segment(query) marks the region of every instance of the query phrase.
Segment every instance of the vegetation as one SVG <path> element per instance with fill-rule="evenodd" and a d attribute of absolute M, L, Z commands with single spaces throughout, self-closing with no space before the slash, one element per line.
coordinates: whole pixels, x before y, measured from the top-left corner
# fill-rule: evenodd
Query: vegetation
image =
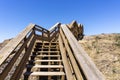
<path fill-rule="evenodd" d="M 116 35 L 115 38 L 115 45 L 119 47 L 120 47 L 120 35 Z"/>
<path fill-rule="evenodd" d="M 120 80 L 120 66 L 119 68 L 120 64 L 120 34 L 116 33 L 114 34 L 103 34 L 99 35 L 87 36 L 82 40 L 80 44 L 82 45 L 85 50 L 89 55 L 94 62 L 98 68 L 103 74 L 105 76 L 106 80 Z"/>

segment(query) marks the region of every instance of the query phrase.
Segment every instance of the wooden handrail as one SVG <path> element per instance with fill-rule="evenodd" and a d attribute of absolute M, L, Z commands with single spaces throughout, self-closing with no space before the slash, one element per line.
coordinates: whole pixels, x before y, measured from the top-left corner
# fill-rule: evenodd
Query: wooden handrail
<path fill-rule="evenodd" d="M 70 47 L 69 44 L 68 40 L 66 39 L 64 34 L 62 30 L 60 28 L 60 35 L 58 35 L 62 37 L 60 38 L 64 41 L 62 42 L 59 40 L 61 43 L 64 43 L 64 47 L 67 53 L 66 56 L 67 54 L 67 58 L 69 58 L 69 64 L 71 64 L 71 69 L 73 69 L 73 70 L 72 74 L 73 72 L 76 77 L 76 80 L 83 80 L 83 75 L 82 75 L 78 65 L 75 58 L 74 57 L 74 56 Z M 61 53 L 62 53 L 62 52 L 61 51 Z M 68 78 L 68 80 L 69 80 L 69 79 Z"/>
<path fill-rule="evenodd" d="M 69 43 L 71 48 L 72 48 L 73 52 L 74 55 L 79 65 L 84 73 L 85 76 L 87 80 L 105 80 L 102 74 L 95 65 L 91 59 L 87 54 L 82 48 L 76 39 L 71 32 L 67 27 L 66 25 L 61 25 L 61 28 L 65 35 Z"/>
<path fill-rule="evenodd" d="M 48 30 L 41 27 L 42 26 L 35 25 L 35 30 L 41 32 L 41 35 L 38 35 L 36 34 L 37 39 L 42 39 L 46 41 L 52 41 L 53 39 L 57 34 L 58 32 L 59 34 L 59 30 L 61 23 L 56 23 L 55 25 Z"/>
<path fill-rule="evenodd" d="M 46 33 L 50 31 L 38 25 L 35 25 L 35 28 L 40 31 L 42 31 L 42 30 Z"/>
<path fill-rule="evenodd" d="M 61 23 L 58 22 L 48 30 L 51 32 L 55 30 L 54 29 L 60 25 Z"/>
<path fill-rule="evenodd" d="M 35 24 L 29 24 L 31 25 L 27 25 L 29 26 L 27 27 L 19 34 L 14 38 L 4 47 L 0 50 L 0 65 L 3 63 L 12 52 L 12 51 L 16 50 L 15 49 L 19 44 L 27 35 L 30 31 L 34 28 Z M 13 46 L 13 44 L 14 44 L 14 45 Z"/>

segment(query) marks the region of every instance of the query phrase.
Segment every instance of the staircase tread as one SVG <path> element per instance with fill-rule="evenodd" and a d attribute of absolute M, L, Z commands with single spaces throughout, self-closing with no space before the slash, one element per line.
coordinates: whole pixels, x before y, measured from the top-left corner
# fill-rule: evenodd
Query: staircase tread
<path fill-rule="evenodd" d="M 54 53 L 59 53 L 61 51 L 37 51 L 37 53 L 49 53 L 47 52 Z"/>
<path fill-rule="evenodd" d="M 65 73 L 63 72 L 26 72 L 25 75 L 36 76 L 58 76 L 65 75 Z"/>
<path fill-rule="evenodd" d="M 38 55 L 35 57 L 59 57 L 61 55 Z"/>
<path fill-rule="evenodd" d="M 35 62 L 59 62 L 63 60 L 61 60 L 35 60 Z"/>
<path fill-rule="evenodd" d="M 63 68 L 63 66 L 61 65 L 37 65 L 33 66 L 33 68 Z"/>
<path fill-rule="evenodd" d="M 32 68 L 63 68 L 63 66 L 61 65 L 27 65 L 27 67 Z"/>
<path fill-rule="evenodd" d="M 50 49 L 48 48 L 50 47 L 46 47 L 42 48 L 34 48 L 37 49 Z M 55 47 L 55 48 L 49 48 L 51 49 L 59 49 Z"/>

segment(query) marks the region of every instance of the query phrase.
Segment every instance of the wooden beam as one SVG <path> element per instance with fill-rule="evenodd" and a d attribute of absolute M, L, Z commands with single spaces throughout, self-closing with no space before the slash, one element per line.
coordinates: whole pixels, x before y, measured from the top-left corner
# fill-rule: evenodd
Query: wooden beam
<path fill-rule="evenodd" d="M 75 73 L 75 75 L 77 79 L 78 80 L 83 80 L 83 78 L 80 72 L 80 70 L 75 59 L 73 54 L 71 50 L 69 44 L 68 46 L 68 42 L 65 38 L 65 36 L 62 31 L 61 29 L 60 32 L 60 33 L 64 42 L 66 50 L 67 50 L 69 58 L 70 58 L 70 62 L 72 63 L 71 67 L 72 66 Z"/>
<path fill-rule="evenodd" d="M 36 28 L 40 30 L 41 29 L 42 30 L 43 29 L 46 33 L 50 31 L 38 25 L 35 25 L 35 29 Z"/>
<path fill-rule="evenodd" d="M 35 72 L 31 73 L 27 73 L 31 75 L 29 76 L 58 76 L 65 75 L 64 72 Z"/>
<path fill-rule="evenodd" d="M 24 43 L 20 44 L 21 46 L 19 50 L 18 51 L 17 50 L 15 54 L 7 65 L 4 69 L 0 75 L 0 80 L 2 80 L 8 75 L 8 71 L 9 73 L 11 69 L 18 58 L 23 50 L 26 46 L 28 42 L 34 33 L 32 32 Z"/>
<path fill-rule="evenodd" d="M 51 32 L 57 27 L 61 25 L 62 24 L 58 22 L 48 30 Z"/>
<path fill-rule="evenodd" d="M 61 65 L 36 65 L 31 68 L 63 68 L 63 66 Z"/>
<path fill-rule="evenodd" d="M 34 35 L 33 35 L 30 43 L 27 49 L 27 50 L 22 58 L 15 71 L 13 75 L 12 76 L 11 80 L 13 80 L 17 79 L 18 80 L 20 77 L 26 65 L 26 61 L 27 62 L 30 55 L 32 51 L 33 45 L 34 47 L 35 39 Z"/>
<path fill-rule="evenodd" d="M 67 55 L 65 49 L 63 45 L 63 42 L 60 35 L 59 37 L 59 44 L 62 58 L 65 71 L 67 79 L 68 80 L 74 80 L 74 78 L 72 74 L 72 73 L 69 62 L 68 63 Z"/>
<path fill-rule="evenodd" d="M 95 65 L 91 59 L 88 55 L 82 48 L 71 32 L 67 27 L 66 25 L 61 25 L 61 27 L 64 33 L 65 34 L 68 41 L 74 53 L 74 55 L 77 60 L 85 75 L 87 79 L 88 80 L 105 80 L 105 79 L 102 74 Z"/>

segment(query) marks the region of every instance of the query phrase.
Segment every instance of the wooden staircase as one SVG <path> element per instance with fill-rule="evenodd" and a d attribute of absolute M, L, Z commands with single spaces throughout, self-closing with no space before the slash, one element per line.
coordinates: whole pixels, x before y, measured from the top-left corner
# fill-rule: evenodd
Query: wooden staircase
<path fill-rule="evenodd" d="M 61 54 L 59 48 L 58 42 L 36 42 L 35 47 L 34 45 L 34 50 L 33 50 L 34 52 L 32 53 L 30 58 L 26 67 L 27 67 L 27 69 L 25 73 L 24 74 L 24 80 L 29 80 L 27 79 L 32 80 L 65 80 L 65 74 L 63 65 L 62 60 Z"/>
<path fill-rule="evenodd" d="M 59 23 L 57 23 L 49 30 L 45 29 L 42 27 L 35 24 L 31 24 L 27 27 L 19 34 L 8 43 L 4 48 L 0 50 L 0 80 L 105 80 L 102 74 L 98 69 L 90 58 L 87 54 L 82 48 L 78 42 L 77 39 L 73 33 L 74 33 L 78 31 L 78 29 L 75 29 L 74 26 L 78 28 L 78 24 L 76 22 L 75 25 L 71 25 L 73 28 L 73 32 L 68 27 L 68 25 Z M 76 33 L 76 37 L 77 35 L 78 33 Z M 82 34 L 78 34 L 80 35 L 82 35 Z"/>

